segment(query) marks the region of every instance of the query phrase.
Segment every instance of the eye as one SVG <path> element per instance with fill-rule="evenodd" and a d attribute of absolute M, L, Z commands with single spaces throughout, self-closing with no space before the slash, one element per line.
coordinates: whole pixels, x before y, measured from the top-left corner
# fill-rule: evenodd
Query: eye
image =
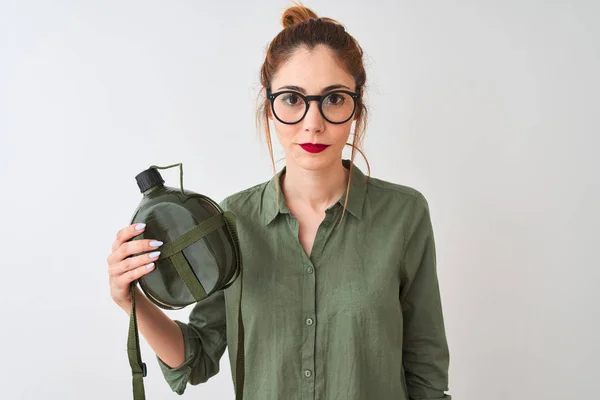
<path fill-rule="evenodd" d="M 328 95 L 326 99 L 326 105 L 336 106 L 340 106 L 344 104 L 346 101 L 344 94 L 340 93 L 333 93 L 329 95 Z"/>
<path fill-rule="evenodd" d="M 303 104 L 303 100 L 300 97 L 300 96 L 294 93 L 288 93 L 281 96 L 281 101 L 284 105 L 289 106 L 297 106 Z"/>

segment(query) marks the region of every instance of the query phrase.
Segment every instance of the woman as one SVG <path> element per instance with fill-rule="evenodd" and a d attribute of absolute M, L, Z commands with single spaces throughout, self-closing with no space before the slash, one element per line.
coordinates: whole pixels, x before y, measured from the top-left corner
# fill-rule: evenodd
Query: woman
<path fill-rule="evenodd" d="M 296 399 L 447 399 L 449 357 L 437 279 L 434 238 L 427 201 L 416 189 L 365 176 L 353 161 L 363 135 L 367 113 L 362 96 L 366 78 L 360 45 L 334 20 L 317 17 L 312 10 L 297 5 L 283 12 L 283 30 L 271 43 L 260 74 L 265 98 L 258 115 L 270 145 L 269 120 L 274 124 L 277 136 L 285 151 L 286 165 L 272 179 L 227 197 L 220 205 L 236 214 L 242 257 L 244 261 L 242 313 L 244 319 L 246 374 L 244 392 L 245 400 Z M 156 353 L 159 366 L 174 392 L 182 394 L 188 385 L 203 383 L 219 372 L 219 362 L 228 344 L 232 374 L 235 380 L 237 317 L 236 301 L 241 284 L 237 279 L 234 285 L 194 305 L 188 324 L 170 319 L 138 291 L 136 304 L 139 330 Z M 119 232 L 108 260 L 112 299 L 129 314 L 130 302 L 128 290 L 130 282 L 151 271 L 161 244 L 150 240 L 127 241 L 141 233 L 132 224 Z M 354 121 L 356 127 L 351 161 L 341 158 Z M 139 252 L 151 252 L 130 259 L 125 263 L 123 259 Z"/>

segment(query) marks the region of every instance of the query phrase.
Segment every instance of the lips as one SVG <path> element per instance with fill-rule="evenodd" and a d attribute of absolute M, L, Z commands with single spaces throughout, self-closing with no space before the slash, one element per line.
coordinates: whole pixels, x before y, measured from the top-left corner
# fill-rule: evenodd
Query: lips
<path fill-rule="evenodd" d="M 312 153 L 318 153 L 326 149 L 330 145 L 319 144 L 309 143 L 300 144 L 300 146 L 306 151 Z"/>

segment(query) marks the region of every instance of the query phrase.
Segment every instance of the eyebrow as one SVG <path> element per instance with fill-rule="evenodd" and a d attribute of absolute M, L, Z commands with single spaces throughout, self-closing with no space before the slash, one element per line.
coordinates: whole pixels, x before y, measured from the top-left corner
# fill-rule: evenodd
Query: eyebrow
<path fill-rule="evenodd" d="M 301 93 L 306 95 L 306 93 L 307 93 L 305 89 L 301 87 L 292 85 L 285 85 L 276 90 L 288 89 L 300 92 Z M 350 88 L 344 85 L 338 84 L 334 84 L 336 85 L 331 85 L 324 88 L 321 92 L 322 93 L 337 89 L 344 88 L 350 90 L 352 90 Z"/>

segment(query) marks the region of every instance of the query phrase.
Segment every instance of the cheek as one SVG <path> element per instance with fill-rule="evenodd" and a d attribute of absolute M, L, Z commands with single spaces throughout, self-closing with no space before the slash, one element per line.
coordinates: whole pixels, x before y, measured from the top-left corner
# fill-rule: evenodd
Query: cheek
<path fill-rule="evenodd" d="M 345 145 L 348 141 L 350 134 L 351 123 L 350 123 L 335 127 L 334 136 L 337 143 L 338 141 L 339 146 L 344 147 Z"/>
<path fill-rule="evenodd" d="M 295 126 L 283 124 L 278 122 L 274 122 L 274 126 L 277 133 L 278 138 L 282 145 L 286 145 L 291 142 L 293 138 L 296 133 L 296 128 Z"/>

